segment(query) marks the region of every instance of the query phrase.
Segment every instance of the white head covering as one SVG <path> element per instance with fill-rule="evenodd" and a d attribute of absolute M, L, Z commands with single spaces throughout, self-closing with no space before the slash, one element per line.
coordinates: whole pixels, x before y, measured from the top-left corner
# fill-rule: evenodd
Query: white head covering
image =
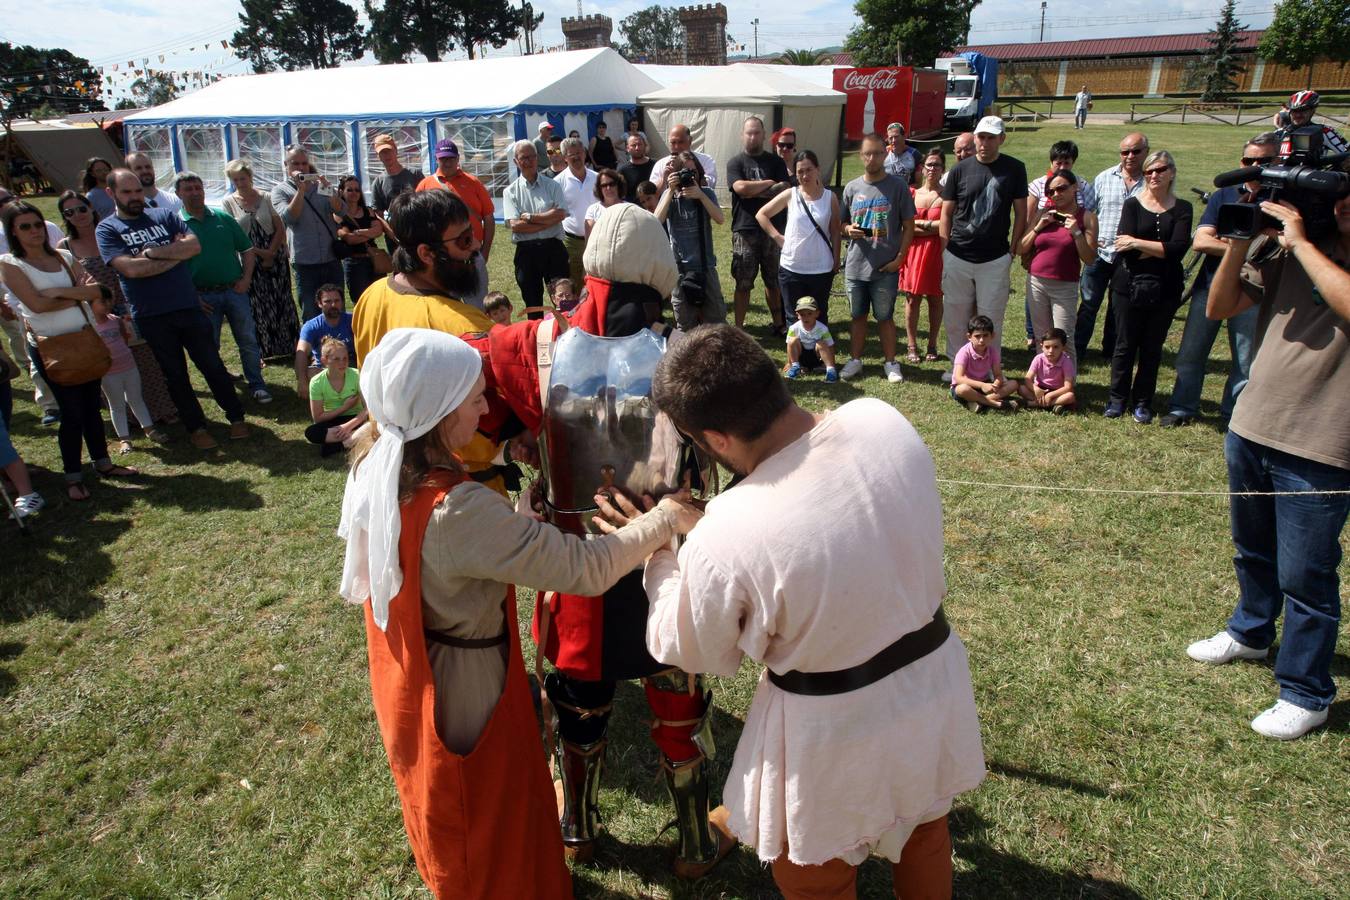
<path fill-rule="evenodd" d="M 374 620 L 382 630 L 387 627 L 389 603 L 402 587 L 398 548 L 401 525 L 398 484 L 405 443 L 427 434 L 468 397 L 480 374 L 483 360 L 478 352 L 459 338 L 430 329 L 402 328 L 390 330 L 364 359 L 359 378 L 364 404 L 379 428 L 379 438 L 359 466 L 348 475 L 338 535 L 348 541 L 339 592 L 352 603 L 371 601 Z"/>

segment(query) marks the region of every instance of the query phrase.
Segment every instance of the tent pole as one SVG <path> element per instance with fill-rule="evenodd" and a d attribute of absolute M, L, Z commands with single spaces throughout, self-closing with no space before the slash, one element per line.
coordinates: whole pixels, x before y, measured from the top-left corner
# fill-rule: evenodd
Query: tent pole
<path fill-rule="evenodd" d="M 837 143 L 834 188 L 838 192 L 842 187 L 842 163 L 845 145 L 846 112 L 847 108 L 846 104 L 840 107 Z"/>

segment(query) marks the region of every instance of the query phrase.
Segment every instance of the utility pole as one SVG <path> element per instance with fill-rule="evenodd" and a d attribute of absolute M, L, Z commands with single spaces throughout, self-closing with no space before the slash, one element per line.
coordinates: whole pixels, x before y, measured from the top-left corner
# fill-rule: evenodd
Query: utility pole
<path fill-rule="evenodd" d="M 1044 29 L 1047 4 L 1046 0 L 1042 0 L 1040 7 L 1041 12 L 1040 29 L 1040 34 L 1039 41 L 1044 42 Z"/>
<path fill-rule="evenodd" d="M 760 23 L 760 18 L 754 18 L 751 23 L 753 27 L 754 41 L 754 59 L 758 60 L 758 26 Z"/>

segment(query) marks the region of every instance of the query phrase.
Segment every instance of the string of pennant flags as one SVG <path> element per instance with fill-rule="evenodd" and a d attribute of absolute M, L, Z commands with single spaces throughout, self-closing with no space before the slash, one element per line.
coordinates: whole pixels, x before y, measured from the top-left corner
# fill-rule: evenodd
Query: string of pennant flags
<path fill-rule="evenodd" d="M 222 50 L 233 51 L 231 42 L 223 39 L 153 54 L 124 62 L 57 67 L 23 73 L 7 73 L 0 77 L 0 93 L 20 94 L 35 91 L 54 99 L 59 95 L 69 101 L 79 97 L 93 97 L 126 91 L 137 79 L 146 78 L 170 82 L 181 91 L 195 90 L 229 77 L 249 73 L 245 72 L 223 72 L 219 69 L 245 62 L 231 52 L 185 69 L 175 69 L 170 57 L 214 49 L 217 43 Z"/>

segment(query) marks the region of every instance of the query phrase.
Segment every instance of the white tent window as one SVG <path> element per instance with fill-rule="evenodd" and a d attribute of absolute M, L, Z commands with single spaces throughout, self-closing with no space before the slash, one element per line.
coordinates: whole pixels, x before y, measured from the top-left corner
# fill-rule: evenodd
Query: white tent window
<path fill-rule="evenodd" d="M 231 189 L 224 178 L 223 169 L 226 160 L 223 128 L 218 127 L 184 127 L 178 130 L 183 159 L 186 169 L 199 175 L 202 179 L 206 196 L 213 199 L 221 197 Z"/>
<path fill-rule="evenodd" d="M 329 124 L 299 126 L 294 128 L 295 142 L 306 150 L 310 162 L 335 188 L 339 177 L 353 173 L 351 150 L 349 143 L 349 131 L 346 125 L 333 123 Z"/>
<path fill-rule="evenodd" d="M 235 126 L 234 135 L 235 157 L 248 163 L 252 169 L 255 187 L 262 192 L 269 192 L 274 185 L 283 179 L 283 157 L 282 130 L 280 126 Z"/>
<path fill-rule="evenodd" d="M 513 119 L 505 117 L 461 120 L 438 120 L 438 134 L 441 139 L 448 138 L 454 140 L 460 151 L 461 167 L 481 181 L 491 196 L 500 197 L 514 176 L 509 158 L 511 145 L 514 141 Z"/>
<path fill-rule="evenodd" d="M 172 147 L 172 135 L 170 129 L 166 127 L 133 128 L 129 140 L 129 151 L 146 153 L 153 162 L 156 174 L 156 184 L 159 189 L 172 191 L 175 174 Z"/>
<path fill-rule="evenodd" d="M 399 159 L 405 167 L 420 169 L 426 174 L 435 166 L 427 161 L 430 155 L 426 144 L 428 132 L 424 123 L 410 121 L 365 123 L 361 129 L 362 145 L 360 149 L 361 169 L 367 198 L 371 197 L 371 186 L 375 178 L 384 173 L 384 168 L 373 148 L 374 139 L 381 134 L 391 134 L 399 148 Z"/>

